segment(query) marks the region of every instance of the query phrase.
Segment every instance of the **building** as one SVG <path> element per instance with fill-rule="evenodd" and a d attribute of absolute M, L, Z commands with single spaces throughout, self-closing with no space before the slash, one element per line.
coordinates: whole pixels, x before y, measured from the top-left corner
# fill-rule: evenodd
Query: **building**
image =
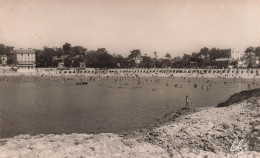
<path fill-rule="evenodd" d="M 238 67 L 241 68 L 247 68 L 249 64 L 248 61 L 247 59 L 246 61 L 246 57 L 244 57 L 240 58 L 240 60 L 238 62 Z"/>
<path fill-rule="evenodd" d="M 84 61 L 80 62 L 80 68 L 86 68 L 86 65 Z"/>
<path fill-rule="evenodd" d="M 0 55 L 1 66 L 6 66 L 7 64 L 7 56 L 5 55 Z"/>
<path fill-rule="evenodd" d="M 225 67 L 223 68 L 229 67 L 229 65 L 232 61 L 232 59 L 230 58 L 217 58 L 219 59 L 215 59 L 216 64 L 217 62 L 217 67 L 221 68 Z"/>
<path fill-rule="evenodd" d="M 133 58 L 133 60 L 134 60 L 136 64 L 140 64 L 143 59 L 141 55 L 139 55 Z"/>
<path fill-rule="evenodd" d="M 251 54 L 253 55 L 250 55 L 246 56 L 246 55 L 239 60 L 238 63 L 238 67 L 242 68 L 251 67 L 259 67 L 260 65 L 260 58 L 253 53 Z"/>
<path fill-rule="evenodd" d="M 64 55 L 60 56 L 61 57 L 55 59 L 58 63 L 57 67 L 58 65 L 58 68 L 64 68 L 65 66 L 65 61 L 64 63 L 65 60 L 70 61 L 70 64 L 72 64 L 74 60 L 71 56 L 67 55 Z"/>
<path fill-rule="evenodd" d="M 235 63 L 233 62 L 238 63 L 239 63 L 240 57 L 240 55 L 239 50 L 238 50 L 234 48 L 232 49 L 228 49 L 230 50 L 227 55 L 226 57 L 226 55 L 221 58 L 218 58 L 214 60 L 217 64 L 218 66 L 222 68 L 223 67 L 228 67 L 232 66 L 229 64 Z M 242 65 L 241 61 L 240 64 Z M 238 64 L 235 65 L 238 66 Z"/>
<path fill-rule="evenodd" d="M 240 59 L 240 55 L 239 50 L 233 48 L 232 50 L 231 48 L 230 58 L 234 60 L 239 60 Z"/>
<path fill-rule="evenodd" d="M 35 50 L 31 49 L 19 49 L 15 50 L 16 59 L 17 69 L 18 72 L 35 72 L 36 64 L 36 59 Z"/>

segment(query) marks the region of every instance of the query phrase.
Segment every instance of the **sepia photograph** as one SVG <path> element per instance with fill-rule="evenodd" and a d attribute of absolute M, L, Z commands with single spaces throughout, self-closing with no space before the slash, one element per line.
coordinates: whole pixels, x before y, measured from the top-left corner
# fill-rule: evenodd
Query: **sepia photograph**
<path fill-rule="evenodd" d="M 260 0 L 0 0 L 0 158 L 260 158 Z"/>

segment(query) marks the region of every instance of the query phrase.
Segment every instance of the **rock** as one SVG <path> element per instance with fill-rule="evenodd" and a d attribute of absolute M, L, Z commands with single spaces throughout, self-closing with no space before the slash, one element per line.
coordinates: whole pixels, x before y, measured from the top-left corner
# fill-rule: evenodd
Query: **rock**
<path fill-rule="evenodd" d="M 6 145 L 7 149 L 10 150 L 16 150 L 17 149 L 17 145 L 14 143 L 8 142 Z"/>
<path fill-rule="evenodd" d="M 258 125 L 253 128 L 260 131 L 260 125 Z"/>

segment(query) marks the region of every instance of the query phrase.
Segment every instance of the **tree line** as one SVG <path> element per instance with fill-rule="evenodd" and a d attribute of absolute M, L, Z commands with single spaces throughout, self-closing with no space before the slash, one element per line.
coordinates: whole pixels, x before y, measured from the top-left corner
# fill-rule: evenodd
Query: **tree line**
<path fill-rule="evenodd" d="M 230 58 L 231 49 L 224 49 L 212 48 L 212 49 L 205 47 L 200 49 L 199 52 L 194 52 L 190 54 L 183 53 L 183 56 L 179 56 L 172 58 L 170 53 L 165 54 L 164 58 L 158 58 L 157 52 L 153 52 L 153 57 L 149 56 L 146 54 L 142 54 L 141 50 L 137 49 L 130 51 L 128 56 L 124 57 L 121 55 L 117 55 L 111 54 L 104 48 L 100 48 L 96 50 L 89 50 L 81 46 L 72 46 L 68 43 L 66 43 L 61 47 L 57 48 L 53 48 L 45 47 L 42 50 L 36 49 L 36 67 L 57 67 L 59 62 L 55 59 L 65 55 L 69 56 L 74 60 L 65 59 L 63 64 L 67 67 L 79 67 L 81 62 L 85 63 L 86 67 L 97 68 L 171 68 L 194 68 L 217 67 L 223 67 L 223 63 L 216 62 L 215 59 L 222 58 Z M 8 60 L 7 64 L 12 65 L 15 61 L 13 55 L 14 47 L 10 46 L 5 46 L 4 44 L 0 44 L 0 55 L 8 55 Z M 250 58 L 254 55 L 260 57 L 260 47 L 248 47 L 245 51 L 245 56 Z M 231 63 L 226 63 L 226 64 L 236 65 L 238 61 L 234 61 Z"/>

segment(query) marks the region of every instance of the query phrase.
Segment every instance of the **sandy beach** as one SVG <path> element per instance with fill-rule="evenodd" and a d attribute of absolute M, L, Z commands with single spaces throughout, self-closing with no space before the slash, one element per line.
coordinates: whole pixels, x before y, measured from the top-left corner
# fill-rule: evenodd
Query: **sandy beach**
<path fill-rule="evenodd" d="M 260 157 L 259 136 L 260 121 L 259 112 L 260 98 L 257 93 L 251 91 L 254 95 L 248 99 L 243 100 L 228 106 L 222 107 L 211 107 L 196 109 L 183 109 L 173 113 L 169 113 L 159 121 L 158 126 L 151 129 L 146 129 L 118 134 L 104 133 L 95 135 L 89 134 L 51 135 L 38 135 L 34 136 L 26 135 L 21 135 L 11 138 L 6 138 L 0 139 L 0 157 L 242 157 Z M 238 95 L 245 95 L 245 93 L 235 94 Z"/>
<path fill-rule="evenodd" d="M 260 77 L 258 68 L 252 69 L 199 69 L 177 68 L 160 68 L 144 69 L 140 68 L 126 69 L 104 69 L 84 68 L 80 69 L 76 68 L 66 68 L 62 69 L 54 68 L 38 68 L 33 72 L 17 72 L 8 67 L 0 67 L 0 76 L 57 76 L 101 76 L 105 77 L 110 76 L 116 76 L 120 77 L 125 76 L 153 77 L 155 76 L 160 77 L 175 77 L 198 78 L 234 78 L 239 79 L 237 78 L 250 79 L 259 79 Z"/>

